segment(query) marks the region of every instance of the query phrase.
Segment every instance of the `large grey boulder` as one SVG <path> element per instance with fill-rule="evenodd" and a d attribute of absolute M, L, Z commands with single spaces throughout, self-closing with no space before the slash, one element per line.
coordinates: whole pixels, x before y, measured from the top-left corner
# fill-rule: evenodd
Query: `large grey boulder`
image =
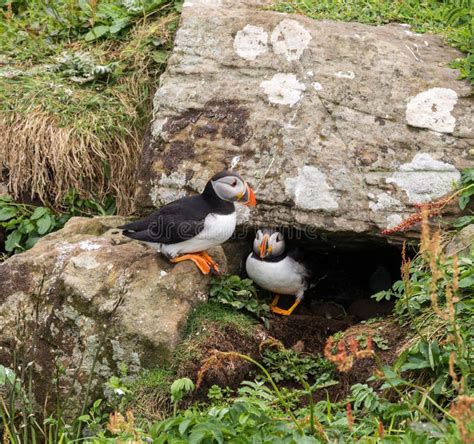
<path fill-rule="evenodd" d="M 103 384 L 110 376 L 120 374 L 124 365 L 130 377 L 144 369 L 167 363 L 181 338 L 181 330 L 190 312 L 197 302 L 206 299 L 209 277 L 202 275 L 191 262 L 183 262 L 174 266 L 148 246 L 124 237 L 114 227 L 124 223 L 124 219 L 117 217 L 72 218 L 62 230 L 44 237 L 31 250 L 14 256 L 0 264 L 0 363 L 10 367 L 14 361 L 18 364 L 33 363 L 33 387 L 40 406 L 49 398 L 51 407 L 55 393 L 53 378 L 59 375 L 58 385 L 63 392 L 63 399 L 72 394 L 70 412 L 80 405 L 92 374 L 92 389 L 95 394 L 103 388 Z M 225 258 L 221 249 L 217 248 L 212 253 L 225 272 L 226 268 Z"/>
<path fill-rule="evenodd" d="M 361 233 L 378 236 L 381 230 L 394 226 L 413 211 L 413 204 L 434 201 L 450 191 L 462 168 L 472 165 L 472 145 L 474 141 L 474 107 L 469 83 L 457 80 L 458 72 L 447 66 L 460 52 L 442 43 L 440 36 L 413 33 L 408 26 L 396 24 L 376 27 L 353 23 L 315 21 L 303 16 L 282 14 L 263 9 L 264 1 L 188 0 L 184 5 L 174 49 L 154 100 L 154 114 L 149 136 L 145 142 L 139 172 L 137 203 L 142 210 L 161 205 L 190 192 L 200 191 L 212 173 L 229 166 L 235 156 L 241 157 L 237 168 L 257 191 L 258 207 L 251 213 L 244 213 L 240 221 L 253 226 L 261 224 L 284 224 L 330 233 Z"/>

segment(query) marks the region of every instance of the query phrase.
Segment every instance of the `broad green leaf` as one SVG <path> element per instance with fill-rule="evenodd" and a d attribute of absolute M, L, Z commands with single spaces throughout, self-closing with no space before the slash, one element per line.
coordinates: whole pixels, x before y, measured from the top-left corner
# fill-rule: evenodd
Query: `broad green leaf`
<path fill-rule="evenodd" d="M 33 236 L 35 237 L 30 237 L 26 240 L 25 245 L 25 249 L 29 249 L 33 247 L 38 241 L 40 238 L 41 237 Z"/>
<path fill-rule="evenodd" d="M 6 380 L 6 370 L 4 366 L 0 365 L 0 386 L 4 385 Z"/>
<path fill-rule="evenodd" d="M 461 210 L 464 210 L 469 202 L 470 198 L 470 197 L 463 194 L 460 198 L 459 201 L 459 206 Z"/>
<path fill-rule="evenodd" d="M 189 426 L 193 420 L 192 418 L 187 418 L 189 419 L 185 419 L 179 426 L 178 429 L 180 434 L 183 435 L 184 435 L 187 430 Z"/>
<path fill-rule="evenodd" d="M 54 222 L 52 218 L 48 215 L 50 214 L 45 214 L 42 218 L 37 221 L 38 232 L 41 236 L 42 235 L 46 234 L 52 227 Z"/>
<path fill-rule="evenodd" d="M 468 216 L 462 216 L 456 219 L 453 223 L 453 227 L 458 228 L 462 228 L 468 225 L 473 224 L 474 224 L 474 216 L 470 216 L 466 215 Z"/>
<path fill-rule="evenodd" d="M 115 34 L 119 32 L 130 24 L 130 22 L 128 18 L 123 18 L 116 21 L 110 26 L 109 30 L 111 34 Z"/>
<path fill-rule="evenodd" d="M 8 235 L 5 244 L 5 250 L 8 252 L 12 252 L 17 248 L 21 248 L 20 243 L 22 238 L 22 234 L 20 231 L 16 230 L 14 231 Z"/>
<path fill-rule="evenodd" d="M 89 31 L 84 37 L 85 41 L 89 42 L 92 41 L 96 40 L 102 36 L 109 32 L 109 26 L 101 25 L 97 26 L 96 26 Z"/>
<path fill-rule="evenodd" d="M 16 216 L 17 212 L 16 208 L 11 206 L 7 206 L 5 207 L 0 209 L 0 222 L 2 221 L 6 221 Z"/>
<path fill-rule="evenodd" d="M 464 278 L 459 281 L 459 287 L 462 288 L 470 288 L 468 287 L 474 286 L 474 273 L 473 273 L 468 276 Z"/>
<path fill-rule="evenodd" d="M 45 207 L 37 207 L 33 213 L 30 218 L 32 220 L 36 220 L 40 218 L 46 214 L 47 212 L 48 214 L 48 209 Z"/>

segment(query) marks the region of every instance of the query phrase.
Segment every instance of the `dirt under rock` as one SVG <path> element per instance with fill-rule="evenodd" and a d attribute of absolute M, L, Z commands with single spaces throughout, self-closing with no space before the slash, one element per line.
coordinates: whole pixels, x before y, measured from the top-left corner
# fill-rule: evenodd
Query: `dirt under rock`
<path fill-rule="evenodd" d="M 339 332 L 341 340 L 346 340 L 352 337 L 361 343 L 361 348 L 364 348 L 364 341 L 368 336 L 378 339 L 374 341 L 374 349 L 382 364 L 392 364 L 397 357 L 406 337 L 406 333 L 391 316 L 374 322 L 359 322 L 354 316 L 346 315 L 335 318 L 329 318 L 312 313 L 310 307 L 302 305 L 299 309 L 299 313 L 288 316 L 272 316 L 270 320 L 270 328 L 267 332 L 262 326 L 257 329 L 258 333 L 251 337 L 243 335 L 231 327 L 220 327 L 212 323 L 206 326 L 207 333 L 205 337 L 187 344 L 187 352 L 193 351 L 193 347 L 197 347 L 196 359 L 189 360 L 179 367 L 178 372 L 180 376 L 188 376 L 195 381 L 204 367 L 205 371 L 197 399 L 205 400 L 208 389 L 215 384 L 224 387 L 237 388 L 242 381 L 253 377 L 250 373 L 256 369 L 250 363 L 238 358 L 220 356 L 205 363 L 217 350 L 223 352 L 236 352 L 248 355 L 255 359 L 260 360 L 263 343 L 271 338 L 278 340 L 286 347 L 311 355 L 323 355 L 327 339 Z M 355 359 L 355 363 L 348 372 L 336 372 L 335 379 L 340 383 L 314 394 L 315 400 L 326 399 L 327 395 L 333 401 L 344 399 L 349 392 L 351 386 L 356 383 L 365 383 L 377 368 L 374 358 Z M 280 385 L 294 388 L 296 383 L 281 381 Z"/>

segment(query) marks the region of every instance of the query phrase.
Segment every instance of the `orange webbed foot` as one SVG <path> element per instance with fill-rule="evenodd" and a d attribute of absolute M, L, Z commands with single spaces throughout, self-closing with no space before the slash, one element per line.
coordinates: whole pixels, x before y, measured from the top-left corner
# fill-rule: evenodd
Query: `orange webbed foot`
<path fill-rule="evenodd" d="M 190 260 L 195 263 L 195 264 L 202 273 L 206 275 L 210 273 L 211 267 L 205 259 L 199 254 L 186 254 L 182 256 L 180 256 L 169 260 L 173 263 L 178 263 L 186 260 Z"/>
<path fill-rule="evenodd" d="M 270 309 L 271 307 L 272 312 L 282 315 L 287 316 L 291 315 L 292 313 L 300 303 L 302 299 L 296 298 L 296 299 L 293 305 L 289 308 L 285 310 L 277 306 L 278 301 L 280 296 L 276 294 L 275 298 L 272 303 Z"/>
<path fill-rule="evenodd" d="M 218 265 L 217 264 L 207 252 L 204 251 L 200 253 L 200 255 L 214 271 L 216 273 L 220 273 L 220 270 Z"/>

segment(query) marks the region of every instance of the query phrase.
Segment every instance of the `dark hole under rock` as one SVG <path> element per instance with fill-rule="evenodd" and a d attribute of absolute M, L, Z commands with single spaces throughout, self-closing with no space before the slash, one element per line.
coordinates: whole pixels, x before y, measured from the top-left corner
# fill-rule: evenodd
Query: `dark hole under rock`
<path fill-rule="evenodd" d="M 401 246 L 356 234 L 340 235 L 305 235 L 303 232 L 285 229 L 284 233 L 288 249 L 296 247 L 303 253 L 306 262 L 313 273 L 312 288 L 307 290 L 303 303 L 297 308 L 292 316 L 317 316 L 329 319 L 344 319 L 348 317 L 354 322 L 376 317 L 389 315 L 393 308 L 393 301 L 377 301 L 370 296 L 380 291 L 390 289 L 394 282 L 400 279 L 401 255 Z M 246 234 L 238 233 L 226 249 L 232 250 L 232 257 L 239 256 L 240 266 L 242 273 L 246 258 L 252 247 L 254 231 Z M 295 299 L 291 296 L 281 297 L 280 307 L 284 308 L 291 305 Z"/>

